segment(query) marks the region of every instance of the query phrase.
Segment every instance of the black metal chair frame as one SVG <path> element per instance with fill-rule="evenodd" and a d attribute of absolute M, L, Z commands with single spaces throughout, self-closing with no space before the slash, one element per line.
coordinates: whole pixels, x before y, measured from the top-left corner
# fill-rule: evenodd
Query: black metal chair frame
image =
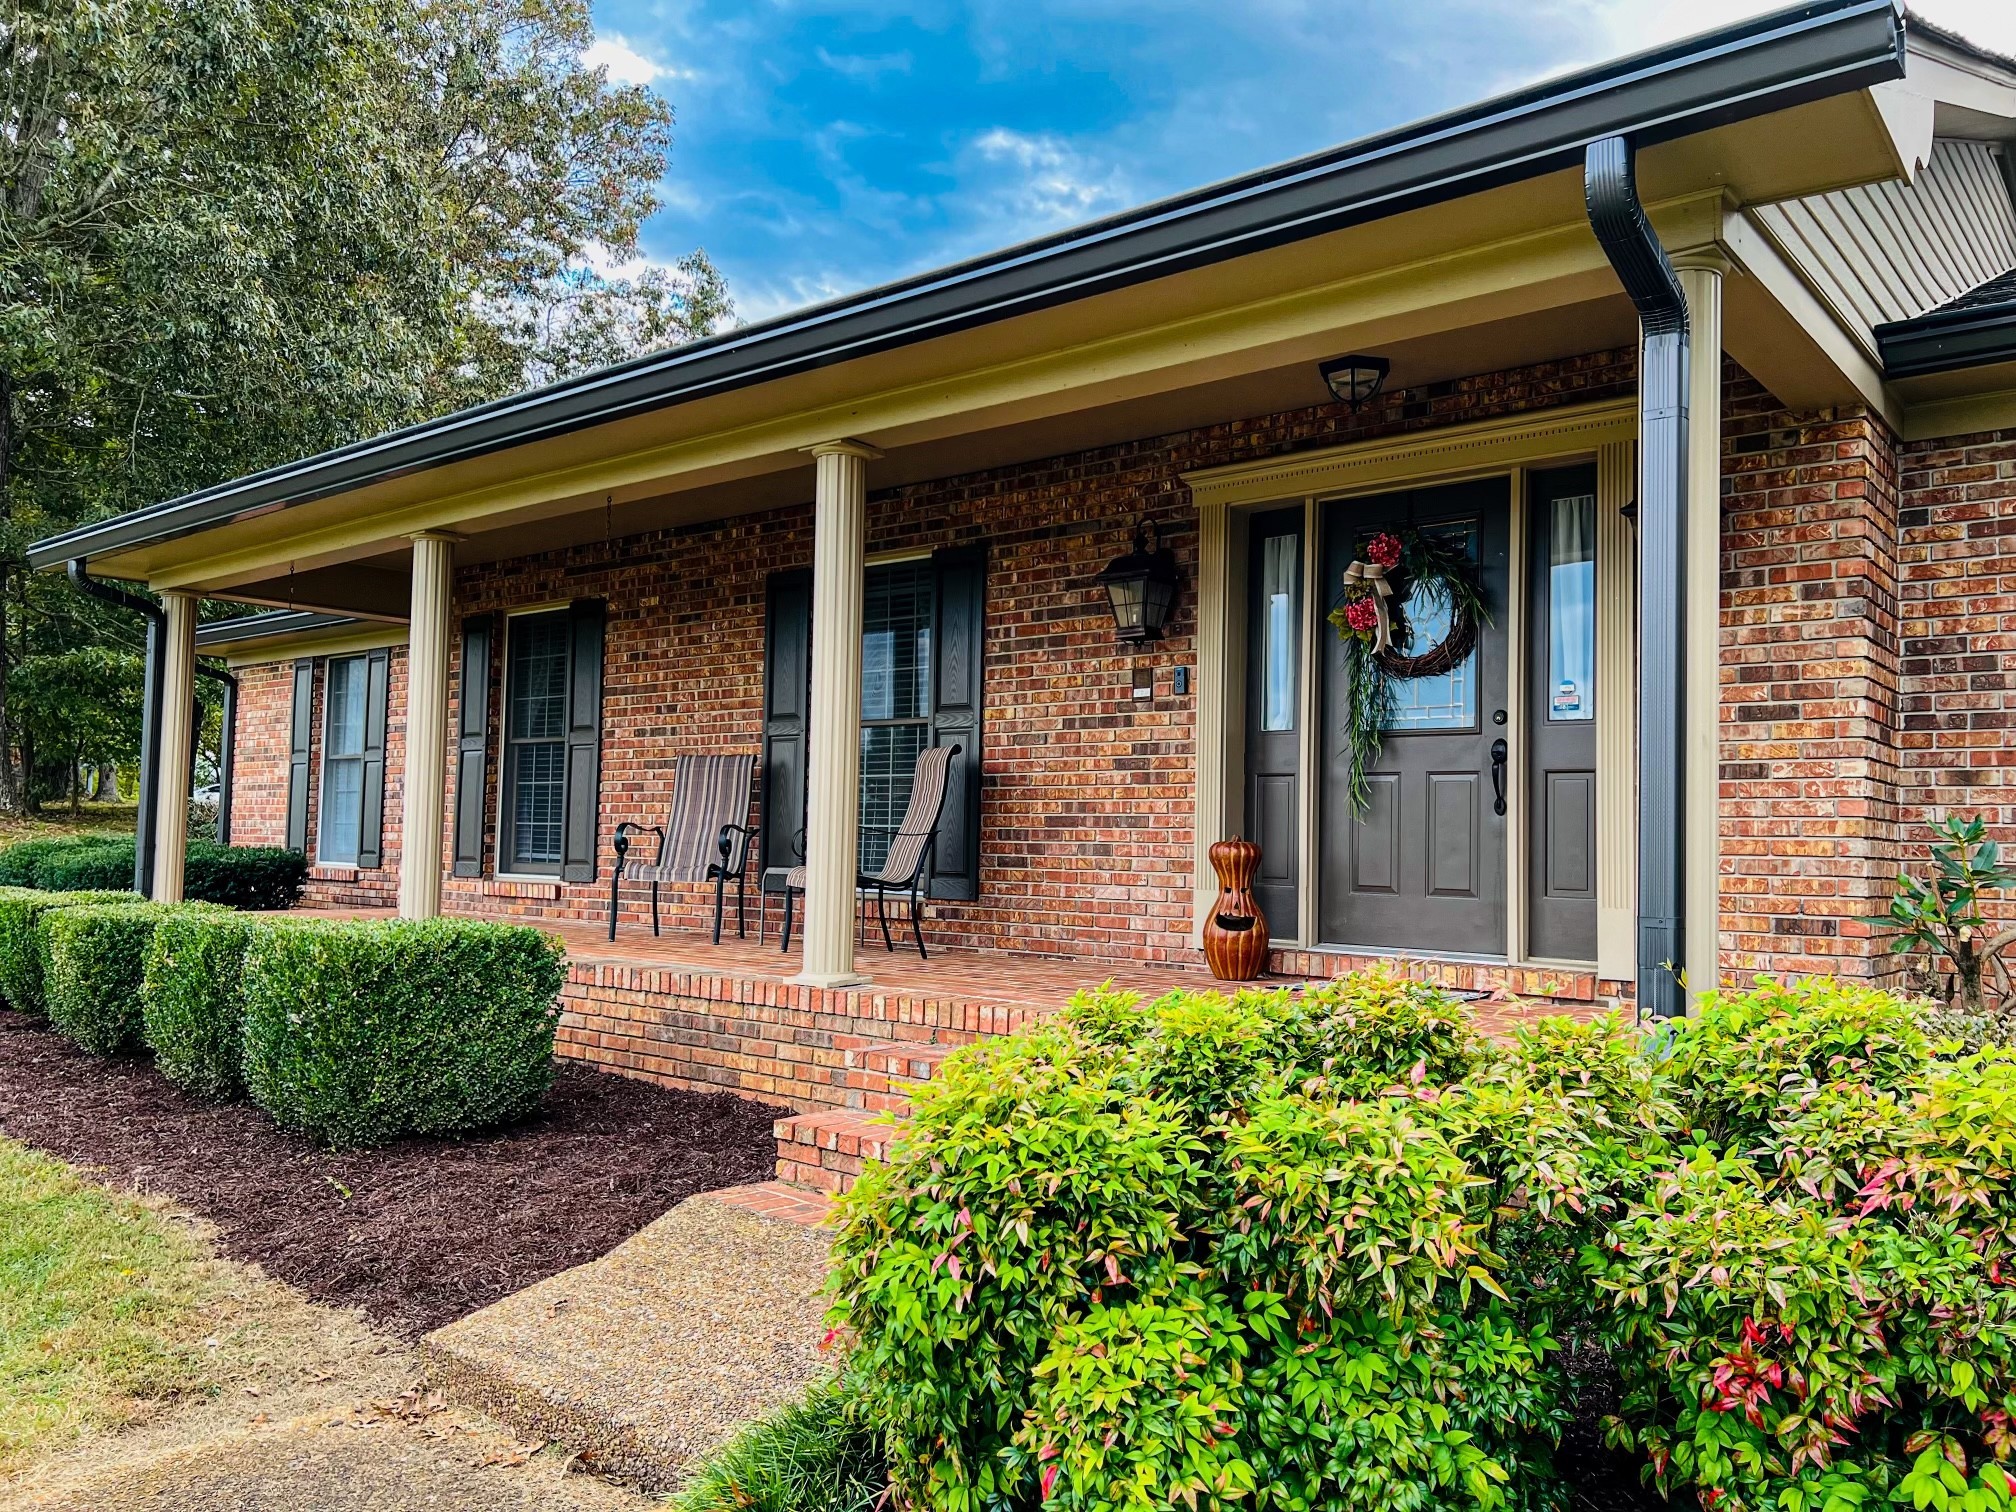
<path fill-rule="evenodd" d="M 736 883 L 738 937 L 746 938 L 746 879 L 751 841 L 758 831 L 752 826 L 730 823 L 722 826 L 717 837 L 719 860 L 708 865 L 704 880 L 715 882 L 716 891 L 712 942 L 720 943 L 727 882 L 731 879 Z M 611 881 L 609 940 L 615 940 L 621 883 L 632 834 L 656 833 L 659 842 L 654 866 L 663 867 L 667 837 L 664 826 L 648 826 L 626 821 L 617 825 L 613 842 L 616 858 Z M 650 881 L 652 931 L 655 938 L 661 934 L 660 909 L 660 883 L 655 875 Z M 740 835 L 739 845 L 732 837 Z"/>
<path fill-rule="evenodd" d="M 882 875 L 871 876 L 856 873 L 857 905 L 860 892 L 872 890 L 886 950 L 893 953 L 894 947 L 886 911 L 886 900 L 891 891 L 908 894 L 913 937 L 921 959 L 929 960 L 921 929 L 921 906 L 950 788 L 939 793 L 939 803 L 915 864 L 907 877 L 893 878 Z M 784 912 L 781 950 L 788 952 L 791 938 L 794 894 L 802 892 L 787 885 L 784 891 Z M 901 826 L 863 826 L 871 832 L 895 837 L 910 833 Z M 956 757 L 962 748 L 955 744 L 949 748 L 951 757 Z"/>

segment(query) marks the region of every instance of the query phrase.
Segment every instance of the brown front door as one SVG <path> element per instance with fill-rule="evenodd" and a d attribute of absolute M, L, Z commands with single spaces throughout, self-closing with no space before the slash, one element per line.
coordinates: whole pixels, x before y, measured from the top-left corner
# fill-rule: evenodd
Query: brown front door
<path fill-rule="evenodd" d="M 1466 660 L 1446 674 L 1400 682 L 1380 761 L 1370 774 L 1371 803 L 1363 813 L 1354 811 L 1348 796 L 1348 750 L 1342 722 L 1349 688 L 1340 642 L 1328 625 L 1322 638 L 1323 765 L 1319 919 L 1323 944 L 1495 956 L 1506 954 L 1506 844 L 1509 771 L 1506 634 L 1510 552 L 1509 479 L 1498 478 L 1333 502 L 1324 508 L 1323 581 L 1329 599 L 1340 598 L 1343 573 L 1370 535 L 1409 527 L 1437 533 L 1472 554 L 1492 616 Z M 1416 635 L 1409 650 L 1417 654 L 1438 642 L 1449 617 L 1441 605 L 1416 600 L 1405 604 Z"/>

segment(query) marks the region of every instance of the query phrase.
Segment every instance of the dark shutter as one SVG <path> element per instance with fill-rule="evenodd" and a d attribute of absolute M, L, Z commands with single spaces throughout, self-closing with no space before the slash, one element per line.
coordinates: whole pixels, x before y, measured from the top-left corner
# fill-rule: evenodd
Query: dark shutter
<path fill-rule="evenodd" d="M 285 843 L 287 848 L 305 853 L 307 848 L 308 806 L 312 754 L 314 661 L 305 659 L 295 662 L 291 719 L 290 754 Z"/>
<path fill-rule="evenodd" d="M 765 651 L 765 680 L 761 798 L 761 852 L 763 868 L 796 866 L 804 859 L 798 852 L 805 820 L 810 663 L 812 573 L 801 569 L 770 574 L 768 585 Z"/>
<path fill-rule="evenodd" d="M 563 808 L 562 881 L 587 883 L 596 877 L 602 699 L 602 677 L 606 606 L 602 600 L 577 600 L 570 606 L 565 781 Z"/>
<path fill-rule="evenodd" d="M 458 696 L 458 722 L 453 874 L 458 877 L 480 877 L 483 873 L 489 713 L 494 615 L 472 615 L 464 620 Z"/>
<path fill-rule="evenodd" d="M 939 827 L 930 891 L 932 897 L 967 901 L 979 897 L 980 849 L 982 699 L 984 651 L 985 547 L 942 549 L 934 554 L 934 649 L 932 737 L 935 746 L 960 745 L 961 753 L 949 766 L 947 796 Z"/>
<path fill-rule="evenodd" d="M 357 865 L 361 870 L 382 868 L 386 730 L 388 710 L 390 651 L 380 650 L 368 653 L 364 736 L 361 767 L 362 805 Z M 405 844 L 413 845 L 413 837 L 406 837 Z"/>

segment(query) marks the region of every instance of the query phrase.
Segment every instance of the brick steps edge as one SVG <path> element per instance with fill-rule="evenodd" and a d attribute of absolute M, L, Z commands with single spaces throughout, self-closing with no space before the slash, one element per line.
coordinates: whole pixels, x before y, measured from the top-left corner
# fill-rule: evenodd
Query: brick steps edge
<path fill-rule="evenodd" d="M 774 1126 L 778 1152 L 776 1173 L 778 1181 L 830 1195 L 849 1190 L 868 1160 L 884 1160 L 900 1130 L 881 1114 L 840 1110 L 823 1110 L 780 1118 Z"/>

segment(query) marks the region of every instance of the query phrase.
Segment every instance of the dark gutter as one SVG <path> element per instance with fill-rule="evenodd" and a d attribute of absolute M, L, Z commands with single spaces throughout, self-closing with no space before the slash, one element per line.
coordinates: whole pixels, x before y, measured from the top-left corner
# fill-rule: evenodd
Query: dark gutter
<path fill-rule="evenodd" d="M 278 610 L 271 612 L 210 621 L 199 625 L 195 636 L 198 647 L 206 650 L 235 644 L 240 642 L 333 627 L 374 623 L 352 616 L 307 610 Z"/>
<path fill-rule="evenodd" d="M 133 890 L 145 898 L 152 896 L 154 863 L 159 834 L 158 783 L 161 760 L 162 670 L 165 639 L 165 613 L 155 601 L 90 577 L 86 561 L 80 558 L 68 562 L 69 580 L 79 591 L 112 605 L 143 615 L 146 623 L 143 686 L 142 761 L 136 812 L 136 848 Z"/>
<path fill-rule="evenodd" d="M 1878 325 L 1874 331 L 1886 378 L 1896 379 L 1940 373 L 1999 363 L 2016 362 L 2016 301 L 1967 307 L 1943 308 L 1906 320 Z"/>
<path fill-rule="evenodd" d="M 1644 146 L 1904 75 L 1903 19 L 1888 0 L 1817 0 L 1571 74 L 1460 110 L 946 268 L 338 449 L 44 540 L 27 553 L 33 569 L 183 536 L 218 524 L 533 441 L 940 337 L 1578 165 L 1588 144 L 1620 134 Z"/>
<path fill-rule="evenodd" d="M 1592 228 L 1640 315 L 1638 549 L 1638 877 L 1637 1006 L 1658 1019 L 1686 1015 L 1686 994 L 1680 973 L 1684 965 L 1685 640 L 1689 329 L 1685 293 L 1637 195 L 1633 144 L 1615 137 L 1587 148 L 1584 190 Z"/>

